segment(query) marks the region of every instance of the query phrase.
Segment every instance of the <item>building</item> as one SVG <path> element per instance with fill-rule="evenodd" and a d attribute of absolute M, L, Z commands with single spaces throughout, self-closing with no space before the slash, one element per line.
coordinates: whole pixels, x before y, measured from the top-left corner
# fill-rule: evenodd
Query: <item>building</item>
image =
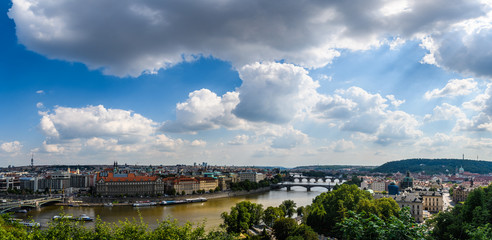
<path fill-rule="evenodd" d="M 418 194 L 414 194 L 410 193 L 411 194 L 408 194 L 392 196 L 398 204 L 400 208 L 405 208 L 405 207 L 409 208 L 411 214 L 415 221 L 419 223 L 423 222 L 423 211 L 424 209 L 422 197 L 421 198 Z"/>
<path fill-rule="evenodd" d="M 6 191 L 9 189 L 20 189 L 20 181 L 18 177 L 16 176 L 0 176 L 0 191 Z"/>
<path fill-rule="evenodd" d="M 423 222 L 424 215 L 423 210 L 424 210 L 422 197 L 419 194 L 415 193 L 405 193 L 401 195 L 391 195 L 375 194 L 374 197 L 375 199 L 386 198 L 393 198 L 399 206 L 401 208 L 405 208 L 406 206 L 409 210 L 412 216 L 415 220 L 417 223 Z"/>
<path fill-rule="evenodd" d="M 196 192 L 200 189 L 200 183 L 197 179 L 189 177 L 180 176 L 178 177 L 170 177 L 163 179 L 164 184 L 165 182 L 166 188 L 167 190 L 172 189 L 174 189 L 176 193 L 182 194 L 183 192 L 186 194 L 192 194 Z"/>
<path fill-rule="evenodd" d="M 211 190 L 215 190 L 218 186 L 218 179 L 211 177 L 196 177 L 195 179 L 198 181 L 199 185 L 199 190 L 209 191 Z"/>
<path fill-rule="evenodd" d="M 388 194 L 391 195 L 399 195 L 399 187 L 395 184 L 397 183 L 392 182 L 389 186 L 388 184 Z"/>
<path fill-rule="evenodd" d="M 459 186 L 453 190 L 453 202 L 457 203 L 460 202 L 464 202 L 467 198 L 470 192 L 474 190 L 474 188 L 468 188 L 463 186 Z"/>
<path fill-rule="evenodd" d="M 19 178 L 20 182 L 20 189 L 23 190 L 29 190 L 35 192 L 38 190 L 38 179 L 35 177 L 21 177 Z"/>
<path fill-rule="evenodd" d="M 251 182 L 259 182 L 265 178 L 264 174 L 262 173 L 255 172 L 251 172 L 247 171 L 249 172 L 241 172 L 238 174 L 239 176 L 240 181 L 245 181 L 247 180 Z"/>
<path fill-rule="evenodd" d="M 443 207 L 444 203 L 443 200 L 443 195 L 441 192 L 433 191 L 421 191 L 417 193 L 422 197 L 422 198 L 424 210 L 426 210 L 432 213 L 436 213 L 442 211 L 443 211 Z"/>
<path fill-rule="evenodd" d="M 400 183 L 400 188 L 401 186 L 402 191 L 408 188 L 413 188 L 413 179 L 410 175 L 410 172 L 408 171 L 407 170 L 406 177 L 404 177 Z"/>
<path fill-rule="evenodd" d="M 112 172 L 100 172 L 97 177 L 96 182 L 96 193 L 103 196 L 115 196 L 126 195 L 130 196 L 147 195 L 163 195 L 165 190 L 165 185 L 161 178 L 154 176 L 138 176 L 133 173 L 125 174 L 116 174 Z"/>
<path fill-rule="evenodd" d="M 380 192 L 387 191 L 387 187 L 388 185 L 386 181 L 380 180 L 378 181 L 373 181 L 371 184 L 370 189 L 371 189 L 376 192 Z"/>

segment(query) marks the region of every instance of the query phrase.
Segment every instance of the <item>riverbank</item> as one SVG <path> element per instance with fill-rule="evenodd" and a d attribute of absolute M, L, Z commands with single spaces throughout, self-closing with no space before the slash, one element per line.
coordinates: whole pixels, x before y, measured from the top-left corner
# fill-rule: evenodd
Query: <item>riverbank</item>
<path fill-rule="evenodd" d="M 199 197 L 205 198 L 209 200 L 212 199 L 216 199 L 233 197 L 244 196 L 248 195 L 253 194 L 261 193 L 270 191 L 270 187 L 265 187 L 254 190 L 246 191 L 230 191 L 214 193 L 210 193 L 189 195 L 168 197 L 124 197 L 80 197 L 72 198 L 68 201 L 63 203 L 57 203 L 54 205 L 65 206 L 75 206 L 86 207 L 103 206 L 110 203 L 114 206 L 129 206 L 136 202 L 145 200 L 146 201 L 157 202 L 173 200 L 182 200 Z"/>

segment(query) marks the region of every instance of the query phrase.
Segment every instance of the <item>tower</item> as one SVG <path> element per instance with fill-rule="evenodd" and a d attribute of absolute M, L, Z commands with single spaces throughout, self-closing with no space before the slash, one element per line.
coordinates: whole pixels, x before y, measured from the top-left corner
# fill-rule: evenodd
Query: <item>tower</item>
<path fill-rule="evenodd" d="M 32 153 L 31 162 L 31 168 L 33 168 L 33 160 L 34 162 L 33 158 L 33 154 Z"/>

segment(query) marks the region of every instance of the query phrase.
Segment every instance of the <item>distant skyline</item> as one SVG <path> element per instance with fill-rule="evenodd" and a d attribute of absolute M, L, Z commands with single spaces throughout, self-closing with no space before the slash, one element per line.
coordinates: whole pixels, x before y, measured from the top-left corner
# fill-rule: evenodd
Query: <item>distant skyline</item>
<path fill-rule="evenodd" d="M 29 165 L 33 153 L 35 165 L 64 164 L 112 164 L 115 160 L 122 164 L 188 164 L 206 162 L 210 165 L 266 165 L 292 167 L 302 165 L 379 165 L 389 161 L 410 158 L 462 158 L 491 160 L 492 148 L 492 3 L 488 1 L 452 0 L 413 1 L 409 0 L 376 1 L 237 1 L 221 0 L 199 1 L 130 1 L 112 0 L 90 1 L 52 1 L 14 0 L 1 2 L 0 107 L 0 167 Z"/>

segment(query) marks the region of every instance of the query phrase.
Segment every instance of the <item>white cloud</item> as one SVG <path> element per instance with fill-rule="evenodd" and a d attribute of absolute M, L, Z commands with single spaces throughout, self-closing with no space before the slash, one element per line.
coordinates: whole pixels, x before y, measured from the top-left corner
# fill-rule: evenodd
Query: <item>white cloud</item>
<path fill-rule="evenodd" d="M 161 130 L 169 132 L 194 132 L 202 130 L 215 129 L 221 127 L 221 126 L 229 128 L 238 128 L 245 124 L 244 120 L 239 119 L 230 112 L 234 109 L 239 102 L 238 93 L 236 92 L 228 92 L 221 97 L 207 89 L 201 89 L 190 93 L 186 102 L 178 103 L 176 107 L 176 120 L 165 122 L 161 128 Z"/>
<path fill-rule="evenodd" d="M 103 105 L 97 106 L 90 106 L 82 108 L 56 107 L 52 113 L 42 113 L 42 118 L 40 124 L 40 128 L 45 136 L 63 139 L 86 138 L 99 137 L 119 137 L 120 141 L 126 138 L 137 138 L 140 136 L 148 136 L 154 132 L 156 123 L 151 120 L 130 111 L 118 109 L 106 109 Z"/>
<path fill-rule="evenodd" d="M 343 139 L 336 141 L 331 144 L 330 147 L 333 151 L 338 152 L 346 152 L 346 151 L 354 149 L 355 147 L 354 143 L 352 141 L 348 141 L 344 139 Z"/>
<path fill-rule="evenodd" d="M 437 33 L 465 20 L 483 16 L 483 5 L 476 1 L 457 0 L 413 1 L 396 1 L 374 0 L 351 3 L 340 1 L 307 2 L 291 1 L 229 1 L 215 0 L 199 3 L 142 0 L 138 2 L 110 0 L 85 2 L 62 0 L 54 2 L 30 0 L 14 0 L 8 14 L 15 22 L 18 41 L 29 49 L 53 59 L 82 62 L 92 69 L 103 69 L 104 73 L 122 76 L 127 75 L 137 76 L 144 72 L 152 72 L 201 56 L 212 56 L 231 62 L 236 66 L 262 61 L 282 60 L 308 68 L 317 68 L 330 63 L 339 53 L 336 49 L 362 50 L 381 45 L 387 41 L 388 36 L 396 37 L 402 41 L 418 36 L 431 34 L 434 39 Z M 455 59 L 436 50 L 437 59 Z M 487 41 L 487 35 L 483 33 L 473 44 L 479 40 Z M 438 41 L 439 46 L 446 46 L 445 41 Z M 478 56 L 487 57 L 486 52 Z"/>
<path fill-rule="evenodd" d="M 466 79 L 453 79 L 449 81 L 448 82 L 444 88 L 440 89 L 435 89 L 431 91 L 427 91 L 424 96 L 427 99 L 437 98 L 450 97 L 458 96 L 467 95 L 473 92 L 473 91 L 477 89 L 477 82 L 475 82 L 473 78 L 468 78 Z"/>
<path fill-rule="evenodd" d="M 5 142 L 0 145 L 0 150 L 7 153 L 14 153 L 18 152 L 22 149 L 23 145 L 18 141 L 14 141 L 10 142 Z"/>
<path fill-rule="evenodd" d="M 396 99 L 394 95 L 386 95 L 386 97 L 394 107 L 398 107 L 402 104 L 405 103 L 405 100 L 400 100 Z"/>
<path fill-rule="evenodd" d="M 45 94 L 44 90 L 37 90 L 36 93 L 41 95 Z"/>
<path fill-rule="evenodd" d="M 240 100 L 233 112 L 238 117 L 255 122 L 284 123 L 291 121 L 294 117 L 299 116 L 304 112 L 308 111 L 318 100 L 319 95 L 316 90 L 319 86 L 318 82 L 313 81 L 308 75 L 308 72 L 302 68 L 289 64 L 285 64 L 268 62 L 266 63 L 257 63 L 245 66 L 240 69 L 239 73 L 243 83 L 237 90 Z"/>
<path fill-rule="evenodd" d="M 42 102 L 38 102 L 36 105 L 37 108 L 40 109 L 44 109 L 45 107 L 43 103 Z"/>
<path fill-rule="evenodd" d="M 468 119 L 467 118 L 458 120 L 454 130 L 475 131 L 492 131 L 492 85 L 489 84 L 483 94 L 478 95 L 473 101 L 463 103 L 463 107 L 474 110 L 478 112 L 477 114 Z"/>
<path fill-rule="evenodd" d="M 483 10 L 488 12 L 476 18 L 472 18 L 454 25 L 450 29 L 427 36 L 426 40 L 422 46 L 430 52 L 424 57 L 423 62 L 436 65 L 450 70 L 467 74 L 471 74 L 477 77 L 492 77 L 492 71 L 489 66 L 492 64 L 492 53 L 485 50 L 492 48 L 492 22 L 491 3 L 487 1 L 482 1 L 490 5 Z"/>
<path fill-rule="evenodd" d="M 453 105 L 451 105 L 447 103 L 443 103 L 441 106 L 437 106 L 433 109 L 433 113 L 425 116 L 424 119 L 428 121 L 451 120 L 454 119 L 462 119 L 467 118 L 465 114 L 460 108 Z"/>
<path fill-rule="evenodd" d="M 308 143 L 308 136 L 300 131 L 298 130 L 293 129 L 289 129 L 289 130 L 283 133 L 279 136 L 274 137 L 272 141 L 271 147 L 274 148 L 287 149 L 291 149 L 296 147 L 302 144 Z"/>
<path fill-rule="evenodd" d="M 249 136 L 245 135 L 239 135 L 235 136 L 233 140 L 229 141 L 228 144 L 233 145 L 242 145 L 247 144 L 248 140 L 249 140 Z"/>
<path fill-rule="evenodd" d="M 335 95 L 331 96 L 323 96 L 314 109 L 314 116 L 320 119 L 337 124 L 342 131 L 349 131 L 357 133 L 356 139 L 367 141 L 372 141 L 379 144 L 386 145 L 395 142 L 404 141 L 410 139 L 414 139 L 424 134 L 418 128 L 420 124 L 413 116 L 402 111 L 392 111 L 388 110 L 387 100 L 378 94 L 371 94 L 358 87 L 351 87 L 346 90 L 337 90 Z M 388 99 L 395 101 L 394 97 Z"/>
<path fill-rule="evenodd" d="M 207 142 L 206 144 L 206 141 L 202 140 L 193 140 L 190 145 L 194 147 L 202 147 L 206 146 Z"/>

